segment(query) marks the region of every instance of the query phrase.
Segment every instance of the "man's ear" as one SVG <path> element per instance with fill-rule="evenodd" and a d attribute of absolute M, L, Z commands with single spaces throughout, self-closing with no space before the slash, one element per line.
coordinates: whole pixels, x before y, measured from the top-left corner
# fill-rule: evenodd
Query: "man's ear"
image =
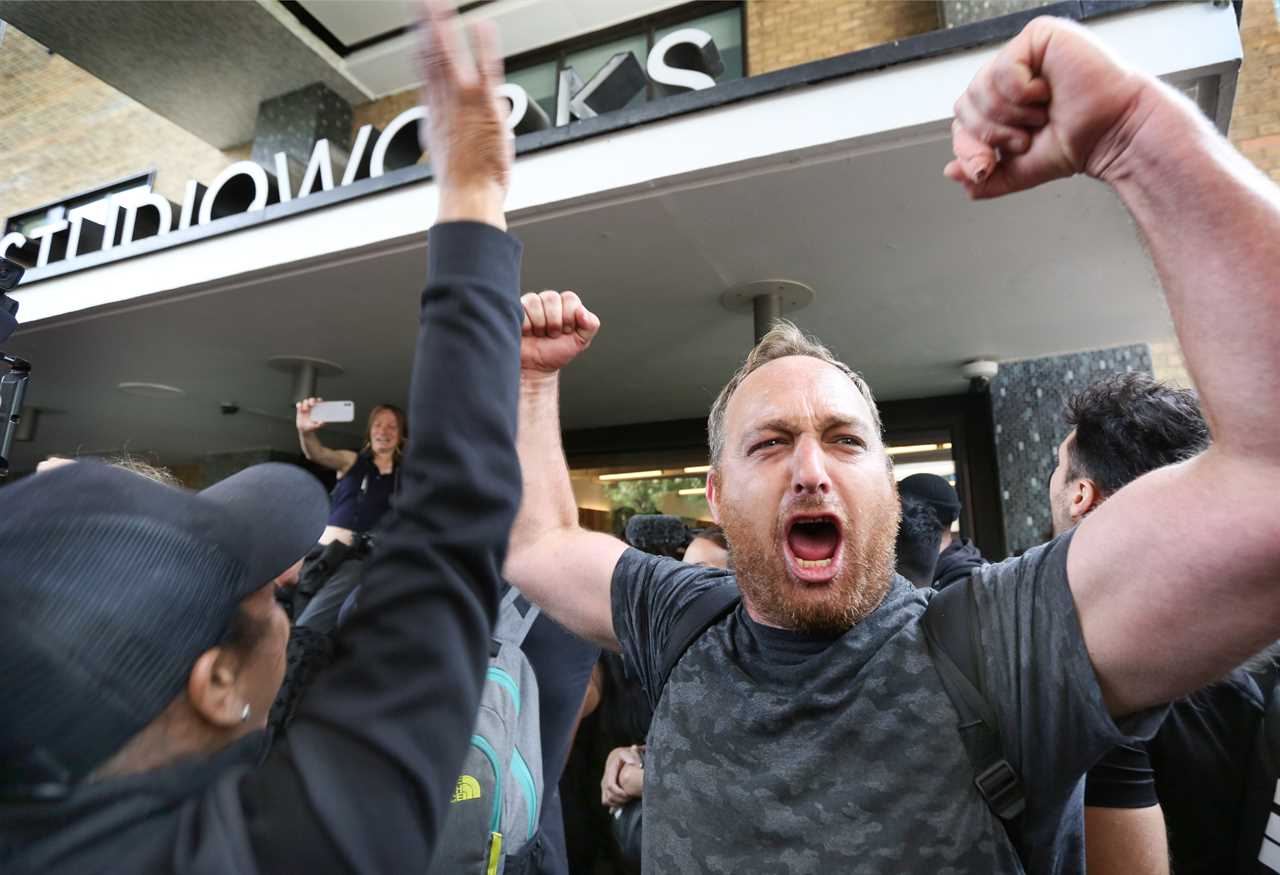
<path fill-rule="evenodd" d="M 197 660 L 190 673 L 187 686 L 188 697 L 192 707 L 204 720 L 220 728 L 229 729 L 243 722 L 245 702 L 239 692 L 236 684 L 240 660 L 229 647 L 216 646 L 204 652 Z"/>
<path fill-rule="evenodd" d="M 1096 482 L 1087 477 L 1080 478 L 1075 482 L 1069 509 L 1073 525 L 1080 522 L 1086 515 L 1096 509 L 1103 502 L 1104 497 Z"/>
<path fill-rule="evenodd" d="M 706 498 L 713 520 L 717 525 L 721 525 L 721 519 L 718 507 L 719 499 L 719 480 L 717 470 L 713 468 L 707 472 L 706 491 Z"/>

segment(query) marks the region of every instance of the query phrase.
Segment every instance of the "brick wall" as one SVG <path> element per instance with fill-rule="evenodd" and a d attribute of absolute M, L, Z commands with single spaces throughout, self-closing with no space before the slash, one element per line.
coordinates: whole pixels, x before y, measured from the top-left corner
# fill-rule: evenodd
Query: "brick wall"
<path fill-rule="evenodd" d="M 1280 182 L 1280 23 L 1276 7 L 1271 0 L 1244 0 L 1241 24 L 1241 37 L 1244 48 L 1244 60 L 1239 80 L 1229 135 L 1233 144 L 1273 179 Z"/>
<path fill-rule="evenodd" d="M 747 54 L 748 74 L 756 75 L 850 52 L 933 30 L 939 27 L 937 4 L 930 0 L 768 0 L 749 0 L 746 5 Z"/>
<path fill-rule="evenodd" d="M 186 179 L 195 178 L 207 183 L 233 159 L 62 58 L 11 26 L 5 26 L 0 46 L 0 157 L 5 169 L 0 175 L 0 222 L 4 217 L 155 167 L 155 189 L 175 203 L 181 200 Z"/>
<path fill-rule="evenodd" d="M 1242 153 L 1274 180 L 1280 183 L 1280 14 L 1274 0 L 1244 0 L 1240 28 L 1244 58 L 1239 77 L 1228 138 Z M 1192 382 L 1176 336 L 1150 341 L 1153 373 L 1157 378 L 1182 387 L 1192 387 Z"/>
<path fill-rule="evenodd" d="M 417 105 L 419 101 L 419 93 L 417 88 L 412 88 L 376 100 L 353 107 L 353 133 L 365 124 L 372 124 L 379 129 L 384 129 L 400 113 Z"/>

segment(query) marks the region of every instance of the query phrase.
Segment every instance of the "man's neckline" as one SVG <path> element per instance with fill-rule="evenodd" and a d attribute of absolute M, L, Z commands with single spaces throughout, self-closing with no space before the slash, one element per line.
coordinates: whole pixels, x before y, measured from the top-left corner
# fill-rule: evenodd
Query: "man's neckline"
<path fill-rule="evenodd" d="M 831 632 L 823 633 L 784 629 L 763 624 L 750 617 L 744 605 L 740 610 L 745 626 L 757 643 L 762 654 L 774 661 L 786 664 L 794 664 L 825 652 L 847 632 Z"/>

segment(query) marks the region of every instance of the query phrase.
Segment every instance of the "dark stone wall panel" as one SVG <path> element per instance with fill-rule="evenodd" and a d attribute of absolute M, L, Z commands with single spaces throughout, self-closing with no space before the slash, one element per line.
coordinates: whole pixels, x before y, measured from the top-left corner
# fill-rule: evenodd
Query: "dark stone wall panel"
<path fill-rule="evenodd" d="M 314 83 L 304 88 L 262 102 L 257 115 L 251 160 L 273 170 L 275 153 L 282 151 L 304 169 L 310 159 L 315 141 L 328 138 L 335 153 L 344 154 L 351 146 L 353 112 L 350 103 L 321 83 Z"/>
<path fill-rule="evenodd" d="M 991 387 L 1000 488 L 1008 550 L 1015 555 L 1048 539 L 1052 526 L 1048 492 L 1049 480 L 1057 462 L 1056 449 L 1069 430 L 1063 418 L 1067 398 L 1101 377 L 1131 371 L 1152 372 L 1150 349 L 1146 344 L 1140 344 L 1001 364 L 1000 370 Z"/>

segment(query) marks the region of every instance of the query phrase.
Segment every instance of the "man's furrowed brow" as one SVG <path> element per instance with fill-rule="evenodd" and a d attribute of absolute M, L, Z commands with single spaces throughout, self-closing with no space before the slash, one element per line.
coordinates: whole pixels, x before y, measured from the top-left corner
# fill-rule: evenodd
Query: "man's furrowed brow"
<path fill-rule="evenodd" d="M 832 413 L 822 417 L 819 421 L 819 429 L 822 433 L 841 428 L 860 433 L 868 433 L 875 431 L 869 422 L 856 414 L 842 413 Z M 784 417 L 771 417 L 750 427 L 745 434 L 749 438 L 765 433 L 795 434 L 808 428 L 808 422 L 800 423 L 793 419 Z"/>
<path fill-rule="evenodd" d="M 774 417 L 756 424 L 749 429 L 747 433 L 752 436 L 765 432 L 792 433 L 796 430 L 796 424 L 788 419 L 778 417 Z"/>
<path fill-rule="evenodd" d="M 868 436 L 876 434 L 876 429 L 870 421 L 856 414 L 845 414 L 833 414 L 824 418 L 821 424 L 821 430 L 823 434 L 835 430 L 844 430 L 852 432 L 860 436 Z"/>

